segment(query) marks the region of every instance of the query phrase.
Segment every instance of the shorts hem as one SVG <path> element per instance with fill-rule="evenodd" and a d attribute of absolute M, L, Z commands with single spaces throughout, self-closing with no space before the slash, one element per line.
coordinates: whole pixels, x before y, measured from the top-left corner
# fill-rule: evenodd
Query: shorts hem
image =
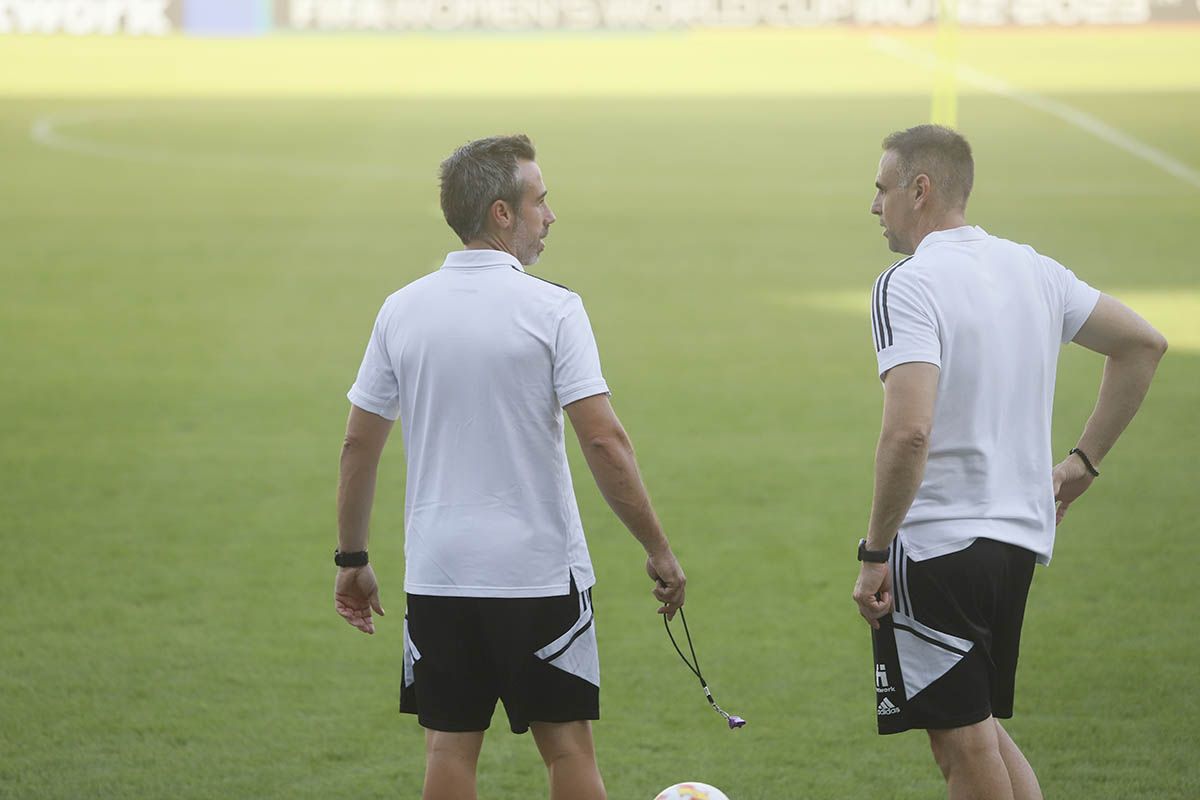
<path fill-rule="evenodd" d="M 522 734 L 528 731 L 531 725 L 537 723 L 560 724 L 584 721 L 596 721 L 600 719 L 599 711 L 589 711 L 587 712 L 565 712 L 561 714 L 552 715 L 553 719 L 548 716 L 523 720 L 520 724 L 509 720 L 509 726 L 511 731 L 516 734 Z M 519 724 L 524 726 L 519 728 Z"/>
<path fill-rule="evenodd" d="M 886 730 L 880 728 L 879 735 L 890 735 L 905 732 L 911 730 L 947 730 L 965 727 L 976 724 L 994 716 L 990 708 L 960 716 L 952 719 L 923 722 L 904 722 L 902 726 L 890 727 Z"/>
<path fill-rule="evenodd" d="M 490 728 L 490 720 L 481 727 L 470 723 L 453 723 L 441 720 L 434 720 L 421 715 L 417 712 L 404 711 L 400 713 L 416 714 L 419 725 L 423 728 L 440 732 L 455 733 L 484 732 Z"/>

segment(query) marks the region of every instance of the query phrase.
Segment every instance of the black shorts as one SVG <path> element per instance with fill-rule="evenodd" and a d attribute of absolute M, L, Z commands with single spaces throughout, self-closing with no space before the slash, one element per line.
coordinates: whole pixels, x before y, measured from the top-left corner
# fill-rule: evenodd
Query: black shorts
<path fill-rule="evenodd" d="M 1032 551 L 981 537 L 964 550 L 923 561 L 908 560 L 899 539 L 895 541 L 890 562 L 894 601 L 894 613 L 880 620 L 880 630 L 873 631 L 874 671 L 878 728 L 880 735 L 912 729 L 949 729 L 974 724 L 990 717 L 1011 718 L 1022 622 L 1036 557 Z"/>
<path fill-rule="evenodd" d="M 569 595 L 538 598 L 479 598 L 408 595 L 405 622 L 404 670 L 400 699 L 400 712 L 417 714 L 419 723 L 425 728 L 453 732 L 480 731 L 488 729 L 498 700 L 502 700 L 513 733 L 524 733 L 532 722 L 564 722 L 599 719 L 599 667 L 591 591 L 578 592 L 572 579 Z"/>

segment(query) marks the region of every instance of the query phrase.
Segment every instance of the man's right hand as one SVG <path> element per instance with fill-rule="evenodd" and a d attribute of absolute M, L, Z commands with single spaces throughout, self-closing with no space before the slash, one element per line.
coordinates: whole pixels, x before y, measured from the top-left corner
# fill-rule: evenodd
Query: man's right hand
<path fill-rule="evenodd" d="M 372 611 L 383 617 L 384 611 L 380 603 L 378 585 L 372 568 L 369 564 L 363 567 L 339 568 L 335 581 L 335 609 L 350 625 L 367 634 L 374 634 L 375 630 Z"/>
<path fill-rule="evenodd" d="M 1062 521 L 1070 505 L 1090 487 L 1094 478 L 1079 457 L 1072 455 L 1054 467 L 1052 474 L 1054 495 L 1057 504 L 1056 513 L 1056 525 Z"/>
<path fill-rule="evenodd" d="M 667 619 L 671 620 L 680 607 L 684 606 L 686 577 L 673 552 L 669 550 L 649 556 L 646 563 L 646 571 L 650 578 L 655 581 L 653 596 L 663 604 L 657 612 L 666 615 Z"/>

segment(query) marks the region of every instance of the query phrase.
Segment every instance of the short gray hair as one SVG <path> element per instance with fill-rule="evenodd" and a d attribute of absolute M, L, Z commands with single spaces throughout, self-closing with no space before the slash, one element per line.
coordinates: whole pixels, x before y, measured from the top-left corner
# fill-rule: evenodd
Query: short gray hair
<path fill-rule="evenodd" d="M 529 137 L 523 134 L 509 136 L 494 136 L 471 141 L 457 148 L 440 166 L 440 203 L 446 221 L 465 244 L 477 238 L 484 229 L 489 209 L 496 200 L 503 200 L 518 208 L 525 186 L 518 174 L 520 160 L 534 161 L 537 153 Z"/>
<path fill-rule="evenodd" d="M 952 208 L 964 210 L 973 186 L 974 168 L 971 148 L 964 136 L 948 127 L 930 124 L 923 124 L 890 134 L 882 142 L 883 151 L 894 151 L 897 156 L 899 186 L 906 187 L 919 174 L 926 174 Z"/>

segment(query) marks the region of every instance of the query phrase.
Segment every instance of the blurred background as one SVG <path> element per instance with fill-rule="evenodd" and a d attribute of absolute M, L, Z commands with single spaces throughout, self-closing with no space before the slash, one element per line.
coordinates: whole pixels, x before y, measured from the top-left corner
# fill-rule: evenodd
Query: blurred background
<path fill-rule="evenodd" d="M 424 738 L 414 719 L 397 715 L 403 618 L 403 456 L 398 434 L 385 454 L 370 543 L 388 613 L 374 638 L 356 633 L 333 613 L 334 490 L 349 389 L 377 309 L 390 292 L 436 267 L 457 243 L 437 208 L 437 163 L 463 141 L 495 133 L 526 132 L 534 139 L 557 220 L 536 273 L 581 293 L 593 322 L 615 405 L 635 441 L 648 486 L 689 577 L 689 620 L 703 670 L 723 707 L 750 723 L 728 732 L 662 633 L 637 546 L 603 505 L 568 434 L 576 487 L 600 581 L 595 590 L 604 683 L 597 749 L 613 800 L 647 800 L 673 782 L 702 779 L 737 799 L 942 796 L 942 783 L 922 736 L 876 737 L 870 639 L 850 600 L 856 542 L 865 530 L 881 401 L 867 312 L 872 281 L 894 259 L 868 210 L 883 136 L 932 119 L 958 126 L 973 143 L 978 168 L 968 218 L 994 234 L 1030 243 L 1144 314 L 1172 343 L 1141 414 L 1105 463 L 1104 475 L 1061 527 L 1054 564 L 1038 572 L 1030 600 L 1013 732 L 1053 798 L 1194 798 L 1200 795 L 1195 739 L 1197 628 L 1186 594 L 1200 557 L 1195 452 L 1200 435 L 1200 287 L 1194 242 L 1200 222 L 1200 6 L 1192 0 L 295 0 L 0 0 L 0 546 L 0 798 L 418 797 Z M 514 800 L 545 796 L 544 771 L 532 743 L 494 724 L 481 759 L 480 797 Z M 1064 455 L 1092 409 L 1103 360 L 1070 346 L 1062 358 L 1053 437 Z"/>

